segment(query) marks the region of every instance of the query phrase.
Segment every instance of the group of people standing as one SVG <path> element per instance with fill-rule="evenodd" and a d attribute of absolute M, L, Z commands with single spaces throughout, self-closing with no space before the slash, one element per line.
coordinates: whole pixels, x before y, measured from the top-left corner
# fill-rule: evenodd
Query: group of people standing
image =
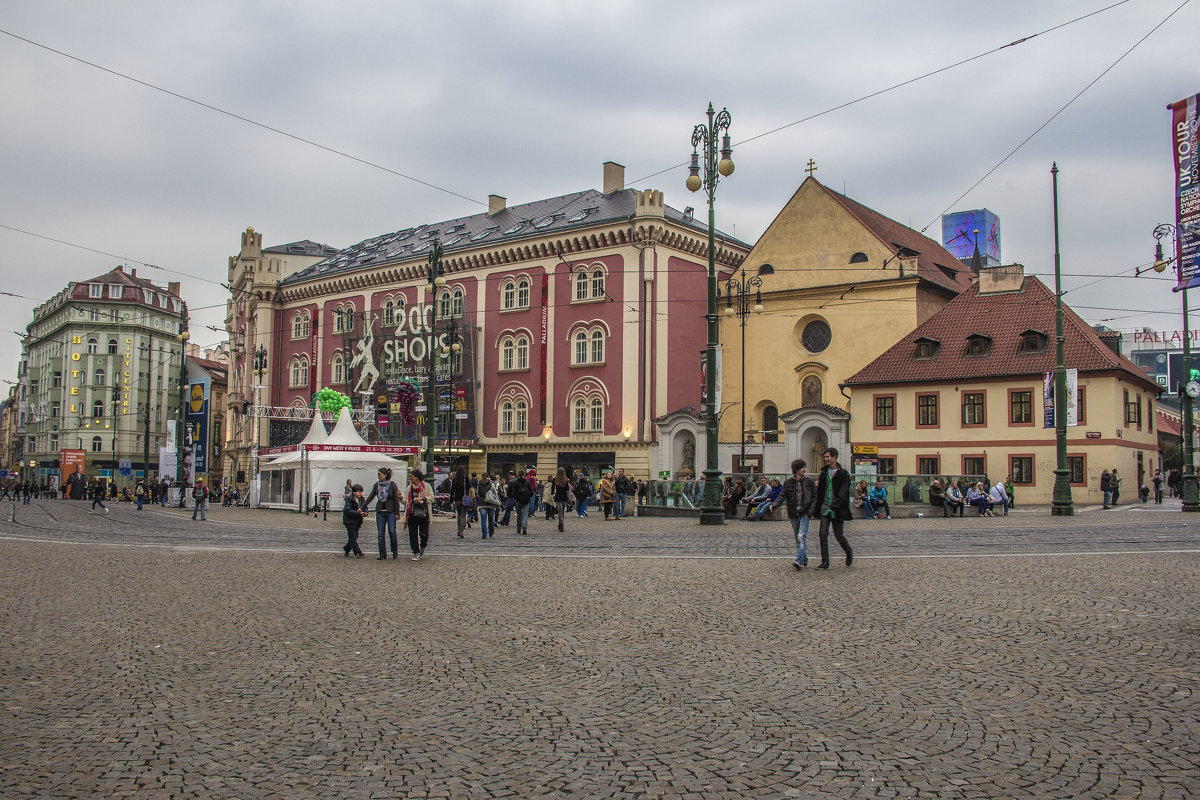
<path fill-rule="evenodd" d="M 344 556 L 364 557 L 357 538 L 363 521 L 370 512 L 370 503 L 375 500 L 378 555 L 376 560 L 387 560 L 389 544 L 392 559 L 398 559 L 397 521 L 402 520 L 402 527 L 408 531 L 411 560 L 418 561 L 423 557 L 429 540 L 429 522 L 433 507 L 433 492 L 420 469 L 409 472 L 407 489 L 403 490 L 392 479 L 392 469 L 385 467 L 377 471 L 378 480 L 364 498 L 364 486 L 347 481 L 344 494 L 343 524 L 347 532 L 347 541 L 343 548 Z"/>

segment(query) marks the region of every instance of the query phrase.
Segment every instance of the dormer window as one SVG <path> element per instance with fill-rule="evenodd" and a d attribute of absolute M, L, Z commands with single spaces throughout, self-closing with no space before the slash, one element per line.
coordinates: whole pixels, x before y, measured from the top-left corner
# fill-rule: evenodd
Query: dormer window
<path fill-rule="evenodd" d="M 1040 331 L 1031 329 L 1021 333 L 1021 338 L 1020 353 L 1038 353 L 1044 350 L 1048 342 L 1048 335 Z"/>
<path fill-rule="evenodd" d="M 915 342 L 916 346 L 915 359 L 931 359 L 935 357 L 940 347 L 940 341 L 929 337 L 920 337 Z"/>
<path fill-rule="evenodd" d="M 990 351 L 992 340 L 991 338 L 980 334 L 973 334 L 967 337 L 967 347 L 965 355 L 968 357 L 982 357 L 987 355 Z"/>

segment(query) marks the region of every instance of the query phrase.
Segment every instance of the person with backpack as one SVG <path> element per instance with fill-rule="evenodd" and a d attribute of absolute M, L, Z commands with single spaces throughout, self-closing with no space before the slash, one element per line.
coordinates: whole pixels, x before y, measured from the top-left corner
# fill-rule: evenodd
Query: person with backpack
<path fill-rule="evenodd" d="M 192 520 L 196 521 L 198 512 L 200 521 L 206 521 L 205 512 L 209 495 L 209 491 L 202 478 L 197 478 L 192 491 L 192 496 L 195 502 L 193 511 Z"/>
<path fill-rule="evenodd" d="M 576 507 L 579 518 L 587 517 L 587 509 L 588 503 L 595 489 L 586 475 L 580 474 L 575 482 L 574 491 L 576 499 Z"/>
<path fill-rule="evenodd" d="M 377 471 L 378 480 L 367 497 L 363 501 L 363 508 L 368 507 L 371 501 L 377 498 L 376 511 L 378 555 L 377 560 L 386 560 L 388 551 L 387 546 L 390 543 L 393 560 L 398 558 L 398 543 L 396 527 L 396 519 L 400 509 L 400 489 L 392 479 L 392 470 L 386 466 Z M 385 530 L 388 535 L 385 542 Z"/>
<path fill-rule="evenodd" d="M 464 538 L 464 530 L 470 526 L 469 518 L 475 507 L 476 492 L 468 480 L 465 466 L 459 466 L 451 480 L 449 491 L 449 499 L 452 509 L 456 512 L 457 526 L 457 538 Z"/>
<path fill-rule="evenodd" d="M 499 489 L 499 475 L 494 483 L 486 471 L 479 481 L 476 495 L 482 535 L 482 539 L 494 537 L 495 531 L 495 519 L 501 504 Z"/>
<path fill-rule="evenodd" d="M 525 473 L 522 469 L 508 485 L 508 496 L 513 503 L 517 512 L 517 524 L 520 534 L 526 535 L 531 502 L 535 497 L 535 491 Z"/>
<path fill-rule="evenodd" d="M 137 510 L 139 511 L 143 510 L 143 503 L 146 492 L 146 488 L 143 481 L 138 481 L 135 488 L 134 492 L 136 500 Z"/>

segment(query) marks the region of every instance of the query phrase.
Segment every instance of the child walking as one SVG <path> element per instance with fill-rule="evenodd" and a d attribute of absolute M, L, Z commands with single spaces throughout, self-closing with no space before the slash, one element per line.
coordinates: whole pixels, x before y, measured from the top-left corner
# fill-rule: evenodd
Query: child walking
<path fill-rule="evenodd" d="M 352 551 L 356 558 L 362 558 L 362 552 L 358 543 L 358 536 L 364 517 L 367 513 L 363 499 L 363 487 L 359 484 L 354 484 L 351 488 L 351 494 L 345 498 L 345 504 L 343 510 L 343 523 L 347 532 L 347 541 L 343 548 L 345 558 L 349 557 Z"/>

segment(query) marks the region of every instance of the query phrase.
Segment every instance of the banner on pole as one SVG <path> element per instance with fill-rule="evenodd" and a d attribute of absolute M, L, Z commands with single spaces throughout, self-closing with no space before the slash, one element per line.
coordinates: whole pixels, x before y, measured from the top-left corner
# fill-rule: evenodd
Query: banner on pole
<path fill-rule="evenodd" d="M 1176 189 L 1176 219 L 1177 231 L 1175 255 L 1179 265 L 1179 289 L 1183 290 L 1200 285 L 1200 157 L 1198 135 L 1198 113 L 1200 109 L 1200 93 L 1172 104 L 1169 108 L 1172 113 L 1172 156 L 1175 163 Z"/>

